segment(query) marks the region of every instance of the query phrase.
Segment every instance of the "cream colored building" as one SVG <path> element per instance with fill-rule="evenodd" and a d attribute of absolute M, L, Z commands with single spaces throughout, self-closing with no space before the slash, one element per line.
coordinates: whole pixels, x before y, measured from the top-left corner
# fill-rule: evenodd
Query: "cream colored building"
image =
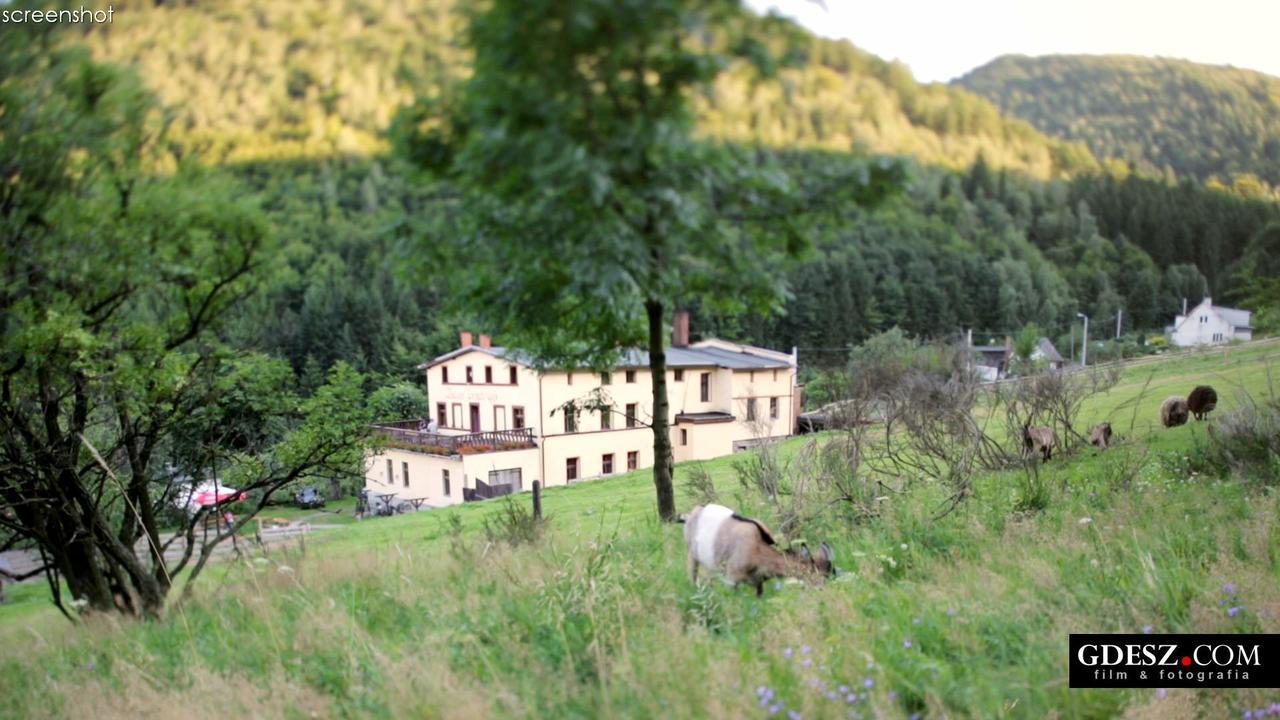
<path fill-rule="evenodd" d="M 460 347 L 418 367 L 426 374 L 430 419 L 379 424 L 388 446 L 366 460 L 366 486 L 371 492 L 424 499 L 427 506 L 441 506 L 461 502 L 478 492 L 483 496 L 530 489 L 535 479 L 549 487 L 607 476 L 653 465 L 652 394 L 647 352 L 630 351 L 617 369 L 603 374 L 586 370 L 535 369 L 522 352 L 495 346 L 482 334 L 474 344 L 471 333 L 463 332 Z M 715 458 L 794 433 L 800 404 L 795 355 L 716 340 L 687 343 L 687 319 L 677 319 L 672 346 L 666 350 L 669 415 L 674 461 Z M 564 406 L 593 398 L 610 410 L 567 413 Z"/>

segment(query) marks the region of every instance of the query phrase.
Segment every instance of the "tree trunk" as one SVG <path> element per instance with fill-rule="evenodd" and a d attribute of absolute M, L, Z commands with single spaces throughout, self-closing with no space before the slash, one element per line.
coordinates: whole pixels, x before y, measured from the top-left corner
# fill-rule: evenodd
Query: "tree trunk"
<path fill-rule="evenodd" d="M 649 364 L 653 397 L 653 413 L 652 428 L 654 439 L 654 482 L 658 504 L 658 513 L 662 521 L 671 522 L 676 520 L 673 484 L 673 459 L 669 426 L 665 352 L 664 345 L 664 305 L 658 300 L 650 299 L 645 302 L 649 327 Z"/>

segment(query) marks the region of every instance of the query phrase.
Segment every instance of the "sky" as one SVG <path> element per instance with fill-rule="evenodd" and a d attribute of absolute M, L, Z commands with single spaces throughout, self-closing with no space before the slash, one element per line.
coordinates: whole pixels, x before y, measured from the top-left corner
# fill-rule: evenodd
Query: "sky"
<path fill-rule="evenodd" d="M 1132 54 L 1182 58 L 1198 62 L 1249 68 L 1280 77 L 1280 0 L 1215 0 L 1211 2 L 1174 0 L 825 0 L 825 10 L 819 0 L 746 0 L 749 6 L 761 13 L 774 8 L 818 34 L 848 41 L 887 60 L 898 59 L 910 67 L 917 80 L 946 82 L 1003 54 Z"/>

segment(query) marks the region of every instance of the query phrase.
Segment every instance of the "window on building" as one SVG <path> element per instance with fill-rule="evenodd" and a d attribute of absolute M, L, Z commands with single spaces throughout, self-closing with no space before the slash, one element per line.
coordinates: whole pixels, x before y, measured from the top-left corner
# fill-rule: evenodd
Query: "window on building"
<path fill-rule="evenodd" d="M 499 405 L 494 405 L 494 430 L 500 431 L 508 429 L 506 407 Z"/>
<path fill-rule="evenodd" d="M 674 382 L 682 382 L 684 378 L 684 373 L 683 369 L 675 369 L 674 372 Z"/>
<path fill-rule="evenodd" d="M 447 408 L 445 403 L 439 402 L 441 403 L 437 403 L 437 424 L 441 427 L 449 427 L 448 420 Z"/>
<path fill-rule="evenodd" d="M 776 382 L 778 375 L 778 371 L 777 369 L 773 369 L 772 374 L 772 380 Z"/>
<path fill-rule="evenodd" d="M 770 419 L 778 419 L 779 415 L 779 398 L 775 397 L 770 398 Z"/>
<path fill-rule="evenodd" d="M 626 426 L 628 428 L 633 428 L 637 427 L 637 403 L 630 403 L 625 406 Z"/>
<path fill-rule="evenodd" d="M 626 383 L 636 383 L 636 370 L 627 370 L 625 374 L 626 374 Z"/>
<path fill-rule="evenodd" d="M 579 464 L 578 458 L 568 458 L 566 461 L 566 480 L 571 481 L 578 478 Z"/>
<path fill-rule="evenodd" d="M 605 408 L 600 410 L 600 426 L 601 430 L 610 430 L 612 422 L 611 418 L 612 410 L 611 408 Z"/>
<path fill-rule="evenodd" d="M 753 421 L 757 419 L 757 403 L 756 398 L 749 398 L 747 401 L 746 416 L 748 421 Z"/>
<path fill-rule="evenodd" d="M 525 419 L 524 408 L 519 406 L 512 407 L 512 427 L 515 429 L 520 429 L 525 427 Z"/>
<path fill-rule="evenodd" d="M 509 384 L 514 385 L 518 384 L 518 371 L 517 367 L 513 365 L 509 367 Z"/>
<path fill-rule="evenodd" d="M 570 409 L 564 412 L 564 432 L 568 433 L 572 433 L 576 432 L 576 413 Z"/>
<path fill-rule="evenodd" d="M 680 442 L 681 446 L 688 446 L 688 430 L 684 428 L 680 428 Z"/>
<path fill-rule="evenodd" d="M 448 384 L 449 380 L 448 371 L 448 366 L 441 366 L 441 373 L 442 383 Z"/>
<path fill-rule="evenodd" d="M 611 385 L 612 381 L 612 372 L 602 372 L 601 375 L 601 385 Z"/>
<path fill-rule="evenodd" d="M 627 454 L 627 470 L 635 470 L 638 466 L 638 451 L 629 451 Z"/>
<path fill-rule="evenodd" d="M 710 382 L 711 378 L 711 373 L 705 372 L 700 375 L 700 396 L 701 402 L 710 402 L 711 392 Z"/>
<path fill-rule="evenodd" d="M 493 372 L 491 366 L 485 366 L 484 372 L 485 380 L 485 384 L 493 384 Z"/>
<path fill-rule="evenodd" d="M 409 467 L 407 462 L 402 462 L 402 479 L 404 487 L 408 487 L 410 483 L 409 480 Z"/>
<path fill-rule="evenodd" d="M 450 471 L 447 469 L 443 469 L 442 474 L 443 492 L 445 496 L 451 495 L 451 490 Z"/>
<path fill-rule="evenodd" d="M 472 366 L 466 366 L 465 372 L 466 378 L 466 384 L 473 384 L 473 370 Z"/>
<path fill-rule="evenodd" d="M 386 480 L 386 484 L 390 485 L 394 484 L 393 460 L 387 458 L 386 463 L 386 472 L 387 476 Z"/>
<path fill-rule="evenodd" d="M 754 370 L 750 370 L 749 373 L 749 382 L 754 382 Z"/>
<path fill-rule="evenodd" d="M 602 455 L 602 474 L 612 474 L 614 471 L 614 454 L 610 453 Z"/>
<path fill-rule="evenodd" d="M 459 402 L 452 405 L 452 422 L 449 427 L 461 429 L 463 427 L 462 410 L 462 406 Z"/>

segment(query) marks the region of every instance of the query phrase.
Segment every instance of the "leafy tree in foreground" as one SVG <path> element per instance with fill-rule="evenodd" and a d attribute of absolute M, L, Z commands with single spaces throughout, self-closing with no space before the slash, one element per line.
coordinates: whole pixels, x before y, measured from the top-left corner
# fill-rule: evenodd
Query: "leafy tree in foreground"
<path fill-rule="evenodd" d="M 128 76 L 73 52 L 50 51 L 34 30 L 0 30 L 0 336 L 0 550 L 21 547 L 37 550 L 56 605 L 72 618 L 68 605 L 152 617 L 160 614 L 176 578 L 185 570 L 188 591 L 218 544 L 238 530 L 277 492 L 294 482 L 358 468 L 365 415 L 360 376 L 339 364 L 325 385 L 305 402 L 292 391 L 293 375 L 283 361 L 235 352 L 218 335 L 223 318 L 254 289 L 271 246 L 267 228 L 256 208 L 236 199 L 239 189 L 187 168 L 160 174 L 162 133 L 154 107 Z M 212 477 L 247 492 L 252 504 L 232 528 L 198 531 L 211 508 L 170 520 L 195 484 Z M 64 581 L 75 602 L 63 602 Z"/>
<path fill-rule="evenodd" d="M 401 146 L 417 161 L 445 169 L 463 191 L 463 207 L 448 262 L 453 287 L 449 297 L 487 327 L 550 365 L 607 367 L 627 348 L 646 347 L 653 384 L 654 479 L 661 519 L 675 520 L 664 342 L 666 317 L 686 302 L 731 312 L 777 311 L 784 297 L 785 260 L 802 250 L 806 240 L 796 216 L 809 208 L 804 188 L 822 187 L 821 202 L 832 206 L 845 197 L 857 202 L 882 195 L 896 167 L 870 167 L 819 156 L 792 164 L 794 175 L 781 171 L 771 155 L 694 141 L 688 96 L 718 75 L 726 60 L 712 50 L 714 33 L 729 31 L 737 3 L 724 0 L 622 0 L 606 3 L 582 0 L 493 0 L 472 16 L 467 37 L 474 54 L 473 73 L 452 102 L 450 122 L 433 126 L 439 109 L 426 101 L 402 117 Z M 761 44 L 745 38 L 727 44 L 757 61 L 767 52 Z"/>

